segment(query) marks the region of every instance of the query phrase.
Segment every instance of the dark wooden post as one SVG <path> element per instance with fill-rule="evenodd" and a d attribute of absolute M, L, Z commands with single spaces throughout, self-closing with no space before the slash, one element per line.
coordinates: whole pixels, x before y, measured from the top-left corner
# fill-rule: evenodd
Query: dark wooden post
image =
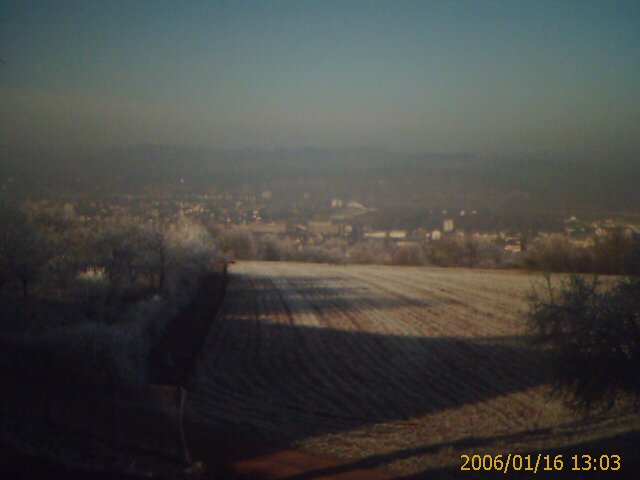
<path fill-rule="evenodd" d="M 187 395 L 187 391 L 184 387 L 180 386 L 177 388 L 178 404 L 178 427 L 180 436 L 181 446 L 185 461 L 187 466 L 191 466 L 193 462 L 188 447 L 184 427 L 184 418 L 183 420 L 184 406 Z"/>
<path fill-rule="evenodd" d="M 112 371 L 110 375 L 110 382 L 111 418 L 111 439 L 113 449 L 117 446 L 116 413 L 116 394 L 115 390 L 116 388 L 116 384 L 115 373 Z"/>
<path fill-rule="evenodd" d="M 42 356 L 39 356 L 41 361 L 43 358 L 45 362 L 45 420 L 47 428 L 50 428 L 52 425 L 52 418 L 51 412 L 52 408 L 51 401 L 51 360 L 50 358 L 51 354 L 46 354 Z"/>

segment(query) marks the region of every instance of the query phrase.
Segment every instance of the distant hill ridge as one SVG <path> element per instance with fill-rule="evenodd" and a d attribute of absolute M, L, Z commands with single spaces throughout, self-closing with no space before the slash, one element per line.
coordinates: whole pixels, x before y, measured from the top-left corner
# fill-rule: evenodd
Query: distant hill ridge
<path fill-rule="evenodd" d="M 545 208 L 557 207 L 598 208 L 610 210 L 640 211 L 640 162 L 638 158 L 621 157 L 599 162 L 547 157 L 493 157 L 462 153 L 407 154 L 372 148 L 324 148 L 316 147 L 264 149 L 252 148 L 229 150 L 156 145 L 138 145 L 72 153 L 21 148 L 0 147 L 0 182 L 6 191 L 62 193 L 89 191 L 134 193 L 157 189 L 195 192 L 217 190 L 227 191 L 241 188 L 245 191 L 280 190 L 290 197 L 302 192 L 340 197 L 351 196 L 383 206 L 446 205 L 476 205 L 480 207 L 508 202 L 516 195 L 527 204 L 522 207 Z"/>

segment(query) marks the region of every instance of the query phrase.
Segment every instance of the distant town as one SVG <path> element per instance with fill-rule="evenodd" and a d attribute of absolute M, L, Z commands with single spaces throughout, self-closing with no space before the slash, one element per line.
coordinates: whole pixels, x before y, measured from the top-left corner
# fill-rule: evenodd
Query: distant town
<path fill-rule="evenodd" d="M 405 250 L 421 251 L 427 256 L 416 263 L 428 262 L 430 250 L 446 243 L 460 245 L 462 249 L 471 250 L 489 246 L 495 256 L 498 250 L 503 265 L 517 264 L 521 255 L 534 243 L 546 239 L 562 239 L 569 246 L 580 249 L 594 248 L 602 240 L 616 232 L 629 239 L 640 234 L 640 224 L 611 218 L 596 220 L 584 220 L 575 215 L 562 219 L 549 228 L 532 228 L 530 221 L 526 227 L 493 228 L 484 211 L 447 208 L 425 210 L 421 224 L 400 228 L 396 220 L 394 228 L 380 228 L 380 217 L 390 214 L 355 200 L 333 198 L 324 206 L 308 202 L 309 194 L 303 194 L 299 201 L 285 208 L 273 202 L 273 191 L 265 190 L 256 195 L 246 195 L 229 193 L 176 195 L 115 194 L 96 198 L 86 195 L 60 195 L 53 198 L 30 201 L 30 206 L 42 209 L 54 209 L 86 226 L 96 225 L 113 218 L 130 217 L 142 223 L 170 222 L 182 218 L 193 220 L 217 231 L 231 230 L 249 235 L 259 244 L 263 239 L 288 242 L 288 247 L 300 251 L 311 248 L 341 245 L 344 250 L 355 245 L 368 245 L 380 252 L 395 252 Z M 478 262 L 471 261 L 471 266 L 477 266 Z M 432 256 L 433 263 L 440 263 Z"/>

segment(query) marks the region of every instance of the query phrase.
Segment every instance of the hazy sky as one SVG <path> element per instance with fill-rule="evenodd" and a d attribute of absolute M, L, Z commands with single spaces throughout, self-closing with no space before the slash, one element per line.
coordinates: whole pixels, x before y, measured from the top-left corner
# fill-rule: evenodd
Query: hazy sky
<path fill-rule="evenodd" d="M 495 152 L 640 150 L 640 1 L 628 1 L 402 1 L 296 1 L 290 2 L 198 1 L 0 1 L 0 108 L 0 143 L 52 146 L 154 143 L 220 147 L 329 146 L 373 146 L 406 151 L 450 151 Z"/>

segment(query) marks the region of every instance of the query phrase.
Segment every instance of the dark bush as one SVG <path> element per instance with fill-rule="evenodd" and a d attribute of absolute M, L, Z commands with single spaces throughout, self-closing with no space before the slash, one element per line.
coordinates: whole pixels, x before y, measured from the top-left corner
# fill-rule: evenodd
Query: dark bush
<path fill-rule="evenodd" d="M 255 239 L 251 231 L 241 227 L 227 229 L 222 231 L 222 235 L 218 240 L 223 250 L 231 254 L 232 258 L 243 260 L 253 259 L 257 258 L 257 248 Z"/>
<path fill-rule="evenodd" d="M 593 272 L 593 262 L 589 250 L 584 247 L 576 245 L 567 237 L 559 234 L 555 234 L 547 237 L 539 237 L 535 239 L 527 249 L 524 255 L 524 264 L 526 268 L 537 270 L 557 272 Z"/>
<path fill-rule="evenodd" d="M 412 266 L 417 266 L 424 265 L 426 261 L 422 247 L 417 245 L 409 245 L 398 247 L 394 253 L 392 259 L 393 264 L 397 265 Z"/>
<path fill-rule="evenodd" d="M 347 253 L 347 260 L 349 263 L 362 264 L 387 264 L 391 262 L 391 255 L 382 243 L 368 241 L 362 241 L 352 246 Z"/>
<path fill-rule="evenodd" d="M 620 279 L 612 286 L 603 287 L 596 278 L 589 280 L 579 275 L 571 275 L 558 291 L 554 291 L 549 280 L 546 296 L 535 292 L 530 299 L 529 322 L 538 342 L 548 350 L 555 391 L 566 399 L 575 410 L 588 414 L 593 411 L 605 411 L 613 407 L 618 400 L 632 400 L 637 406 L 640 401 L 640 278 Z"/>
<path fill-rule="evenodd" d="M 640 234 L 631 232 L 626 232 L 620 228 L 610 230 L 604 238 L 600 238 L 594 247 L 595 267 L 599 273 L 612 274 L 640 275 Z"/>
<path fill-rule="evenodd" d="M 12 210 L 2 208 L 0 212 L 0 289 L 4 283 L 14 280 L 20 283 L 24 298 L 27 297 L 32 284 L 44 268 L 50 257 L 49 246 L 44 236 L 22 211 L 16 209 Z"/>

